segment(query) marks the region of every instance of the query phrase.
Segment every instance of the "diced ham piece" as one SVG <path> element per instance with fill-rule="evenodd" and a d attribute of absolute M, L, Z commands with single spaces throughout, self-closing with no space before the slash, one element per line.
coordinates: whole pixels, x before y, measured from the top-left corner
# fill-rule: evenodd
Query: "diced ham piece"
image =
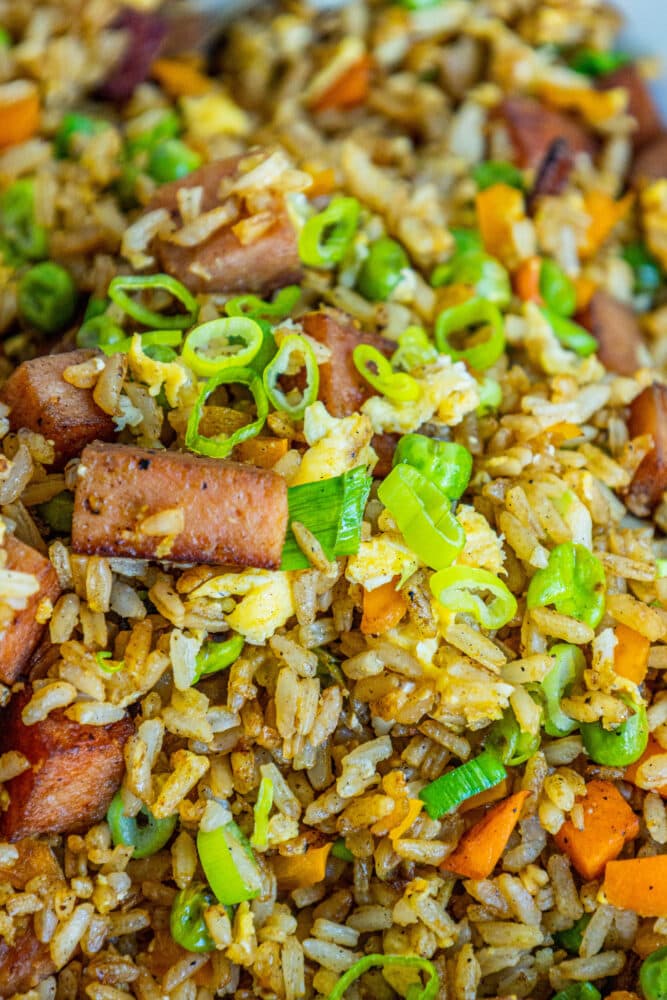
<path fill-rule="evenodd" d="M 152 451 L 130 446 L 93 444 L 83 451 L 76 490 L 72 532 L 73 551 L 90 554 L 164 559 L 211 564 L 228 564 L 273 569 L 279 568 L 287 526 L 287 490 L 285 480 L 272 471 L 234 462 L 169 451 Z M 177 531 L 158 534 L 146 519 L 165 511 L 174 512 L 177 522 L 179 508 L 182 513 L 181 526 Z"/>
<path fill-rule="evenodd" d="M 331 357 L 328 362 L 319 366 L 320 379 L 319 396 L 329 412 L 336 417 L 347 416 L 357 411 L 365 400 L 375 393 L 373 389 L 357 370 L 353 361 L 353 349 L 360 344 L 372 345 L 388 358 L 396 346 L 378 335 L 361 331 L 344 313 L 332 310 L 309 313 L 301 319 L 304 332 L 330 349 Z"/>
<path fill-rule="evenodd" d="M 627 113 L 636 120 L 637 128 L 632 134 L 634 145 L 638 149 L 656 138 L 663 130 L 663 124 L 658 110 L 646 82 L 635 64 L 629 64 L 597 79 L 597 86 L 604 91 L 615 88 L 624 88 L 628 94 Z"/>
<path fill-rule="evenodd" d="M 13 684 L 23 671 L 42 638 L 45 626 L 36 621 L 36 613 L 41 602 L 46 599 L 54 605 L 60 593 L 60 589 L 56 573 L 50 562 L 36 550 L 20 541 L 12 535 L 6 534 L 4 544 L 7 555 L 5 569 L 33 575 L 39 583 L 39 590 L 28 598 L 25 608 L 13 611 L 13 618 L 0 632 L 0 681 L 8 685 Z"/>
<path fill-rule="evenodd" d="M 31 990 L 55 971 L 55 966 L 51 957 L 49 945 L 38 940 L 33 930 L 30 928 L 16 936 L 11 947 L 5 939 L 0 939 L 0 997 L 11 997 L 15 994 L 22 994 Z"/>
<path fill-rule="evenodd" d="M 561 112 L 553 110 L 536 100 L 528 97 L 518 96 L 505 99 L 501 106 L 501 113 L 505 118 L 515 150 L 517 161 L 521 167 L 539 169 L 553 142 L 558 139 L 565 140 L 573 154 L 587 153 L 593 158 L 597 150 L 596 141 L 586 127 L 575 119 Z"/>
<path fill-rule="evenodd" d="M 97 354 L 91 350 L 78 350 L 65 353 L 43 356 L 22 363 L 9 378 L 0 392 L 0 399 L 11 408 L 9 417 L 12 431 L 24 427 L 41 434 L 55 443 L 55 467 L 61 467 L 71 458 L 79 454 L 85 445 L 94 440 L 112 440 L 117 432 L 112 418 L 96 405 L 91 389 L 78 388 L 65 381 L 62 376 L 66 368 L 83 363 Z"/>
<path fill-rule="evenodd" d="M 633 375 L 642 365 L 641 357 L 643 342 L 640 326 L 634 310 L 606 292 L 597 290 L 584 313 L 578 317 L 579 321 L 596 339 L 598 343 L 597 355 L 607 369 L 622 375 Z"/>
<path fill-rule="evenodd" d="M 206 240 L 195 246 L 181 246 L 160 237 L 152 241 L 161 269 L 181 280 L 192 292 L 253 292 L 264 294 L 301 279 L 301 270 L 296 233 L 284 206 L 278 203 L 274 225 L 252 243 L 242 244 L 229 226 L 218 229 Z M 201 210 L 207 212 L 218 206 L 220 181 L 235 174 L 241 157 L 234 157 L 207 164 L 180 180 L 160 186 L 148 209 L 166 208 L 179 222 L 177 195 L 180 189 L 202 186 L 203 190 Z"/>
<path fill-rule="evenodd" d="M 135 728 L 128 715 L 118 722 L 103 726 L 81 725 L 68 719 L 62 710 L 52 711 L 44 721 L 26 726 L 22 720 L 22 712 L 32 696 L 32 690 L 28 687 L 13 697 L 3 715 L 0 743 L 3 752 L 11 749 L 21 753 L 31 762 L 31 767 L 6 783 L 10 801 L 7 811 L 0 815 L 0 836 L 13 841 L 38 834 L 73 832 L 88 828 L 103 817 L 121 781 L 124 768 L 123 747 Z"/>
<path fill-rule="evenodd" d="M 667 178 L 667 132 L 663 132 L 655 139 L 646 144 L 637 155 L 632 168 L 631 181 L 637 187 Z"/>
<path fill-rule="evenodd" d="M 569 177 L 574 165 L 574 157 L 570 146 L 565 138 L 557 138 L 550 144 L 544 157 L 538 168 L 535 182 L 528 198 L 529 207 L 531 211 L 537 199 L 542 196 L 555 196 L 561 194 L 567 185 Z"/>
<path fill-rule="evenodd" d="M 647 516 L 661 500 L 663 493 L 667 488 L 667 386 L 655 383 L 643 390 L 631 403 L 628 424 L 628 430 L 631 438 L 647 435 L 652 435 L 654 448 L 644 457 L 636 471 L 626 495 L 626 503 L 629 509 L 638 516 Z"/>

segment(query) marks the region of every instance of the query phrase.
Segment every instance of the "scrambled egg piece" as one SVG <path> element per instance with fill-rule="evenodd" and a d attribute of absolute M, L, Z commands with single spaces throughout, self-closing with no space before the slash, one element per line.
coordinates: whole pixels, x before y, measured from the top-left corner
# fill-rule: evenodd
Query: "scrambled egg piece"
<path fill-rule="evenodd" d="M 421 390 L 420 396 L 416 400 L 407 402 L 394 402 L 382 396 L 371 397 L 362 406 L 362 412 L 370 418 L 374 432 L 411 433 L 435 416 L 439 421 L 447 425 L 459 424 L 464 416 L 477 408 L 480 402 L 477 381 L 471 376 L 462 362 L 453 362 L 448 356 L 441 356 L 434 364 L 424 368 L 421 377 L 415 378 Z"/>
<path fill-rule="evenodd" d="M 641 204 L 645 229 L 649 248 L 660 261 L 663 267 L 667 268 L 667 180 L 663 179 L 649 185 L 641 193 Z"/>
<path fill-rule="evenodd" d="M 458 505 L 456 512 L 456 516 L 464 530 L 466 538 L 464 547 L 457 559 L 457 563 L 484 569 L 497 575 L 503 571 L 504 555 L 501 540 L 488 523 L 485 517 L 476 511 L 472 506 L 464 505 Z"/>
<path fill-rule="evenodd" d="M 466 726 L 474 730 L 484 727 L 491 720 L 498 719 L 509 703 L 509 698 L 513 691 L 513 686 L 492 675 L 485 669 L 474 664 L 462 654 L 455 650 L 446 651 L 444 647 L 438 658 L 438 665 L 432 667 L 430 672 L 436 679 L 441 698 L 437 713 L 437 718 L 459 725 L 464 721 Z"/>
<path fill-rule="evenodd" d="M 234 135 L 246 135 L 249 129 L 249 119 L 245 112 L 225 93 L 218 91 L 198 96 L 185 96 L 181 98 L 181 107 L 189 133 L 193 138 L 205 140 L 221 134 Z"/>
<path fill-rule="evenodd" d="M 153 360 L 143 351 L 141 338 L 140 334 L 134 334 L 128 354 L 128 363 L 133 376 L 140 382 L 146 385 L 151 396 L 157 396 L 164 384 L 165 394 L 169 405 L 173 407 L 178 405 L 181 389 L 190 384 L 192 381 L 185 366 L 178 360 L 166 363 Z"/>
<path fill-rule="evenodd" d="M 371 591 L 388 582 L 397 576 L 404 580 L 413 574 L 419 566 L 419 560 L 405 543 L 399 534 L 389 533 L 382 533 L 360 543 L 358 553 L 347 560 L 346 577 L 349 582 L 362 585 L 366 590 Z"/>
<path fill-rule="evenodd" d="M 378 459 L 370 444 L 374 432 L 368 417 L 358 414 L 336 419 L 330 415 L 322 403 L 318 401 L 306 409 L 304 420 L 304 434 L 307 442 L 311 447 L 304 455 L 299 469 L 290 485 L 297 485 L 334 477 L 362 465 L 372 469 Z"/>
<path fill-rule="evenodd" d="M 194 590 L 190 595 L 191 599 L 206 598 L 223 598 L 233 595 L 243 597 L 232 612 L 225 617 L 230 627 L 244 636 L 249 643 L 259 645 L 267 641 L 295 612 L 295 607 L 290 574 L 286 572 L 248 569 L 238 573 L 226 573 L 213 578 Z"/>
<path fill-rule="evenodd" d="M 411 622 L 388 630 L 382 638 L 382 642 L 386 640 L 412 654 L 425 669 L 425 675 L 434 676 L 439 672 L 432 662 L 439 646 L 440 641 L 438 637 L 426 638 L 421 637 L 417 628 Z"/>

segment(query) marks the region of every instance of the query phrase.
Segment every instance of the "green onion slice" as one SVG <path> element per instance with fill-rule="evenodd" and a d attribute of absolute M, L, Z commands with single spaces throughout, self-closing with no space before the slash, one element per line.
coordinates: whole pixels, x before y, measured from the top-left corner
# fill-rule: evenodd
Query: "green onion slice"
<path fill-rule="evenodd" d="M 540 311 L 548 322 L 554 334 L 558 340 L 565 348 L 570 350 L 582 357 L 587 357 L 595 352 L 598 346 L 597 341 L 590 333 L 578 324 L 546 307 L 540 307 Z"/>
<path fill-rule="evenodd" d="M 371 954 L 358 960 L 341 976 L 327 1000 L 342 1000 L 346 992 L 355 981 L 366 972 L 375 967 L 385 967 L 394 966 L 412 968 L 423 973 L 428 977 L 423 987 L 409 987 L 407 996 L 409 1000 L 436 1000 L 439 987 L 439 977 L 435 967 L 429 960 L 414 955 L 399 955 Z"/>
<path fill-rule="evenodd" d="M 112 660 L 112 655 L 110 651 L 97 651 L 94 655 L 98 667 L 106 674 L 114 674 L 125 668 L 125 664 L 124 660 Z"/>
<path fill-rule="evenodd" d="M 359 203 L 354 197 L 335 197 L 330 203 L 327 208 L 307 221 L 304 225 L 299 236 L 299 254 L 302 261 L 306 266 L 317 268 L 330 268 L 344 259 L 352 243 L 359 223 L 360 208 Z"/>
<path fill-rule="evenodd" d="M 505 338 L 503 318 L 499 310 L 493 303 L 480 298 L 475 298 L 445 310 L 436 319 L 435 334 L 436 344 L 441 352 L 447 354 L 454 360 L 464 360 L 473 370 L 482 371 L 494 364 L 505 351 Z M 483 324 L 488 328 L 488 336 L 484 341 L 473 343 L 469 347 L 459 350 L 452 346 L 450 339 L 453 334 L 462 332 L 468 327 Z"/>
<path fill-rule="evenodd" d="M 501 580 L 488 571 L 468 566 L 452 566 L 434 574 L 430 582 L 432 593 L 440 603 L 450 611 L 472 615 L 480 625 L 487 629 L 499 629 L 508 623 L 516 614 L 517 604 L 515 597 Z M 485 591 L 491 595 L 491 601 L 487 604 L 478 593 Z"/>
<path fill-rule="evenodd" d="M 261 889 L 261 879 L 255 858 L 249 843 L 235 822 L 231 821 L 211 831 L 198 830 L 197 839 L 197 850 L 202 868 L 213 892 L 220 903 L 231 906 L 258 896 Z"/>
<path fill-rule="evenodd" d="M 457 808 L 460 804 L 469 798 L 496 785 L 506 778 L 507 774 L 503 765 L 492 751 L 484 751 L 479 755 L 440 777 L 421 790 L 419 797 L 425 804 L 426 811 L 432 819 L 437 819 Z"/>
<path fill-rule="evenodd" d="M 465 492 L 471 476 L 473 460 L 470 452 L 463 446 L 453 442 L 445 442 L 416 433 L 404 434 L 399 441 L 393 456 L 393 466 L 405 463 L 415 468 L 431 482 L 441 490 L 443 494 L 451 500 L 456 500 Z"/>
<path fill-rule="evenodd" d="M 319 369 L 312 346 L 304 336 L 291 334 L 283 339 L 277 352 L 263 371 L 263 383 L 267 397 L 276 410 L 288 413 L 292 417 L 297 419 L 302 417 L 307 407 L 313 404 L 317 399 L 319 388 Z M 288 396 L 279 385 L 279 378 L 284 375 L 295 375 L 302 369 L 306 372 L 306 386 L 301 393 L 296 389 L 291 390 Z"/>
<path fill-rule="evenodd" d="M 527 594 L 527 609 L 553 604 L 559 613 L 570 616 L 595 628 L 603 617 L 605 606 L 605 572 L 599 560 L 582 545 L 568 542 L 556 545 L 550 554 L 547 566 L 537 571 L 530 582 Z"/>
<path fill-rule="evenodd" d="M 109 298 L 129 316 L 141 324 L 155 329 L 184 330 L 193 325 L 197 318 L 199 307 L 196 299 L 181 282 L 166 274 L 117 276 L 110 283 L 108 291 Z M 132 297 L 133 292 L 158 289 L 165 290 L 183 305 L 185 312 L 174 315 L 165 315 L 148 308 Z"/>
<path fill-rule="evenodd" d="M 254 849 L 264 851 L 268 846 L 268 834 L 269 814 L 273 804 L 274 788 L 273 783 L 270 779 L 263 776 L 260 783 L 257 799 L 254 808 L 254 828 L 250 843 Z"/>
<path fill-rule="evenodd" d="M 185 444 L 191 451 L 211 457 L 224 458 L 228 456 L 236 445 L 257 435 L 264 425 L 268 411 L 268 401 L 259 375 L 250 368 L 226 368 L 208 380 L 202 388 L 189 417 L 185 437 Z M 205 403 L 209 396 L 222 384 L 242 384 L 248 387 L 255 401 L 257 416 L 254 421 L 239 428 L 229 436 L 219 435 L 208 437 L 199 433 L 199 428 Z"/>
<path fill-rule="evenodd" d="M 552 647 L 550 653 L 555 659 L 555 663 L 542 680 L 541 685 L 545 700 L 544 729 L 548 735 L 558 737 L 567 736 L 577 728 L 577 722 L 566 714 L 561 707 L 561 700 L 569 691 L 575 682 L 581 680 L 586 664 L 583 653 L 577 646 L 561 643 Z"/>
<path fill-rule="evenodd" d="M 365 344 L 359 344 L 353 350 L 353 362 L 358 371 L 373 387 L 377 392 L 398 403 L 414 401 L 419 398 L 421 392 L 418 382 L 410 375 L 403 372 L 395 373 L 390 362 L 376 347 Z"/>
<path fill-rule="evenodd" d="M 194 683 L 198 682 L 202 677 L 211 675 L 229 667 L 241 654 L 244 644 L 244 637 L 236 634 L 223 642 L 209 641 L 203 645 L 196 657 L 196 678 Z"/>
<path fill-rule="evenodd" d="M 506 766 L 517 766 L 525 762 L 540 748 L 540 734 L 523 733 L 512 709 L 508 708 L 503 713 L 502 717 L 492 725 L 486 738 L 485 746 L 495 754 Z"/>
<path fill-rule="evenodd" d="M 107 317 L 101 316 L 88 321 L 79 332 L 85 328 L 90 329 L 95 324 L 99 324 L 100 336 L 98 347 L 108 356 L 118 353 L 128 353 L 132 344 L 132 337 L 123 337 L 119 339 L 117 332 L 120 328 L 108 323 Z M 172 348 L 177 347 L 182 343 L 183 334 L 181 330 L 157 330 L 140 334 L 141 344 L 141 349 L 144 350 L 149 347 L 163 347 Z"/>
<path fill-rule="evenodd" d="M 392 356 L 391 361 L 392 367 L 402 369 L 408 372 L 431 364 L 437 360 L 438 354 L 434 344 L 430 339 L 423 328 L 416 326 L 410 326 L 398 337 L 398 347 Z"/>
<path fill-rule="evenodd" d="M 254 319 L 268 317 L 281 319 L 289 315 L 301 296 L 301 288 L 296 285 L 290 285 L 280 290 L 272 302 L 267 302 L 253 294 L 246 294 L 234 297 L 225 303 L 225 310 L 228 316 L 246 316 Z"/>
<path fill-rule="evenodd" d="M 302 523 L 317 537 L 328 558 L 333 559 L 339 556 L 355 554 L 359 548 L 363 516 L 372 481 L 365 468 L 361 466 L 336 477 L 288 488 L 289 520 Z M 292 570 L 311 568 L 309 560 L 299 547 L 289 526 L 282 554 L 281 570 Z"/>
<path fill-rule="evenodd" d="M 497 184 L 504 184 L 516 188 L 521 191 L 525 190 L 524 172 L 514 165 L 505 161 L 489 160 L 477 164 L 472 171 L 472 175 L 480 192 Z"/>
<path fill-rule="evenodd" d="M 263 337 L 262 330 L 258 323 L 247 317 L 235 316 L 218 318 L 195 327 L 186 337 L 181 356 L 183 361 L 199 376 L 212 377 L 227 368 L 249 366 L 258 353 L 262 345 Z"/>

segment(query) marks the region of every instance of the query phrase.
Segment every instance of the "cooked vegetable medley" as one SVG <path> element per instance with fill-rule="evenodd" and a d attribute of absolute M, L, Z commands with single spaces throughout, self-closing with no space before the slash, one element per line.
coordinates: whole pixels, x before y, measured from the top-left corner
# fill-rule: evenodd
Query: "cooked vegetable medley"
<path fill-rule="evenodd" d="M 650 96 L 651 57 L 618 50 L 619 14 L 599 0 L 365 0 L 322 10 L 276 1 L 222 26 L 194 6 L 109 0 L 0 0 L 0 996 L 17 1000 L 393 1000 L 667 1000 L 667 133 Z"/>

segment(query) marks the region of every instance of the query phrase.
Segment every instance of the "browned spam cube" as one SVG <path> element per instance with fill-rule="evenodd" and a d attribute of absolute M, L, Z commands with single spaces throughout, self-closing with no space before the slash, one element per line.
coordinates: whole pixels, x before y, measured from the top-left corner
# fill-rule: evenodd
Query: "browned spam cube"
<path fill-rule="evenodd" d="M 667 132 L 664 132 L 655 139 L 644 145 L 635 158 L 631 174 L 631 181 L 635 186 L 640 187 L 662 179 L 667 178 Z"/>
<path fill-rule="evenodd" d="M 597 353 L 600 360 L 609 370 L 621 375 L 632 375 L 642 366 L 643 339 L 637 316 L 632 308 L 605 292 L 598 290 L 592 298 L 586 310 L 578 318 L 582 325 L 594 336 L 598 343 Z"/>
<path fill-rule="evenodd" d="M 631 438 L 649 435 L 653 438 L 653 447 L 641 462 L 635 473 L 626 495 L 626 506 L 638 516 L 647 516 L 661 500 L 664 492 L 667 488 L 667 386 L 655 382 L 643 390 L 631 403 L 628 424 L 628 430 Z"/>
<path fill-rule="evenodd" d="M 9 685 L 15 682 L 26 666 L 42 637 L 45 627 L 35 619 L 40 603 L 47 599 L 54 605 L 60 593 L 57 575 L 49 560 L 34 549 L 8 534 L 5 537 L 4 546 L 7 556 L 5 568 L 11 571 L 16 571 L 33 575 L 39 583 L 39 590 L 28 598 L 25 608 L 13 611 L 13 616 L 0 632 L 0 681 Z"/>
<path fill-rule="evenodd" d="M 55 966 L 51 957 L 49 945 L 38 940 L 33 930 L 30 928 L 16 936 L 11 946 L 5 939 L 0 939 L 0 997 L 8 998 L 18 993 L 22 994 L 32 989 L 55 971 Z"/>
<path fill-rule="evenodd" d="M 120 785 L 124 769 L 123 747 L 135 728 L 129 716 L 106 726 L 82 725 L 67 718 L 61 709 L 49 714 L 46 719 L 33 725 L 24 724 L 21 713 L 33 695 L 29 686 L 13 697 L 3 715 L 0 742 L 3 752 L 10 749 L 21 752 L 31 763 L 31 767 L 6 783 L 10 799 L 8 809 L 0 817 L 0 836 L 13 841 L 38 834 L 75 832 L 87 828 L 104 816 L 111 800 Z"/>
<path fill-rule="evenodd" d="M 343 417 L 356 412 L 365 400 L 374 394 L 374 390 L 358 371 L 353 360 L 354 348 L 360 344 L 372 345 L 388 358 L 396 346 L 378 335 L 361 331 L 348 316 L 336 310 L 322 310 L 305 315 L 301 320 L 305 333 L 326 346 L 331 352 L 329 360 L 320 366 L 319 397 L 333 417 Z"/>
<path fill-rule="evenodd" d="M 154 247 L 161 269 L 178 278 L 193 292 L 254 292 L 265 294 L 300 279 L 302 271 L 298 252 L 296 231 L 283 204 L 276 203 L 274 224 L 251 243 L 241 243 L 230 226 L 219 228 L 206 240 L 194 246 L 183 246 L 159 237 L 154 240 Z M 202 212 L 210 211 L 219 204 L 218 189 L 222 180 L 235 174 L 242 157 L 236 156 L 206 164 L 183 179 L 160 186 L 148 209 L 165 208 L 178 220 L 179 216 L 177 197 L 179 190 L 202 186 Z"/>
<path fill-rule="evenodd" d="M 586 127 L 575 119 L 566 114 L 549 108 L 540 102 L 529 97 L 517 96 L 508 98 L 501 104 L 501 112 L 507 124 L 518 164 L 523 167 L 539 168 L 555 140 L 562 139 L 566 141 L 572 153 L 588 153 L 592 158 L 597 150 L 597 143 Z"/>
<path fill-rule="evenodd" d="M 112 418 L 96 405 L 91 389 L 80 389 L 65 381 L 62 376 L 67 367 L 82 363 L 97 354 L 91 350 L 79 350 L 60 354 L 43 356 L 22 363 L 10 377 L 0 392 L 0 399 L 10 407 L 10 424 L 13 431 L 23 427 L 39 433 L 55 443 L 55 467 L 61 467 L 71 458 L 79 454 L 85 445 L 94 440 L 113 440 L 116 431 Z"/>
<path fill-rule="evenodd" d="M 130 446 L 93 444 L 83 451 L 76 490 L 71 544 L 76 552 L 92 554 L 253 567 L 279 569 L 287 527 L 287 487 L 284 479 L 274 472 L 249 465 L 169 451 L 152 451 Z M 167 537 L 144 531 L 142 527 L 148 517 L 174 508 L 183 512 L 181 529 Z"/>
<path fill-rule="evenodd" d="M 637 65 L 633 63 L 622 67 L 599 78 L 596 82 L 596 86 L 604 91 L 615 88 L 623 88 L 627 91 L 628 99 L 627 113 L 636 121 L 636 129 L 632 136 L 635 147 L 639 148 L 656 138 L 663 129 L 663 124 L 658 110 L 647 83 L 639 71 Z"/>

